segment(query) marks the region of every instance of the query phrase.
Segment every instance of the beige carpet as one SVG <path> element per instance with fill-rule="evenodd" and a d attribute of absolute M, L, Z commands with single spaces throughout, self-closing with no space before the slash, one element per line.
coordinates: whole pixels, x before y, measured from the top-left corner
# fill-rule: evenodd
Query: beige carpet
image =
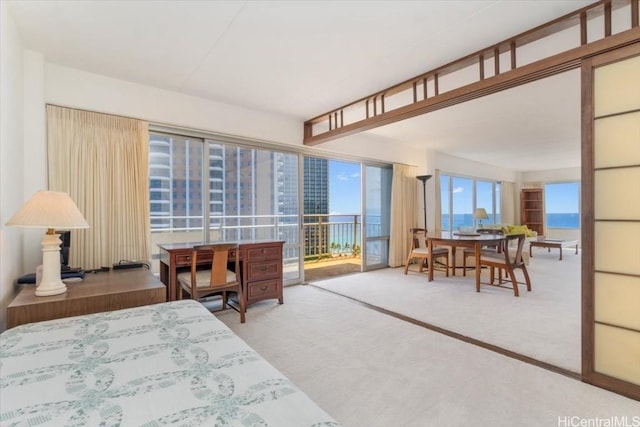
<path fill-rule="evenodd" d="M 532 283 L 532 292 L 527 292 L 525 286 L 520 286 L 520 297 L 515 298 L 511 289 L 483 286 L 480 293 L 475 292 L 474 271 L 469 271 L 467 277 L 445 277 L 443 272 L 436 271 L 434 281 L 428 283 L 426 275 L 411 271 L 405 276 L 401 268 L 381 270 L 315 282 L 315 285 L 397 313 L 537 359 L 576 373 L 581 371 L 580 291 L 580 276 L 581 256 L 565 248 L 562 261 L 558 261 L 558 249 L 551 252 L 535 247 L 528 269 Z M 488 282 L 488 272 L 483 271 L 483 280 Z"/>
<path fill-rule="evenodd" d="M 285 287 L 285 304 L 279 305 L 273 301 L 264 301 L 250 306 L 246 324 L 240 324 L 238 314 L 230 309 L 218 316 L 253 348 L 300 387 L 319 405 L 347 427 L 508 426 L 556 426 L 587 419 L 632 416 L 640 414 L 640 403 L 566 377 L 460 341 L 375 311 L 337 295 L 309 286 Z"/>

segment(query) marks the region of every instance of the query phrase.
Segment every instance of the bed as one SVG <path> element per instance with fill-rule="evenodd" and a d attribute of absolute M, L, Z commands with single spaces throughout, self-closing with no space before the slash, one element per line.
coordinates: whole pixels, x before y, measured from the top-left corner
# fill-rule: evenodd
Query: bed
<path fill-rule="evenodd" d="M 339 424 L 199 303 L 191 299 L 128 309 L 23 325 L 8 330 L 0 334 L 0 426 L 133 426 L 156 427 L 168 425 L 177 426 L 333 427 Z"/>

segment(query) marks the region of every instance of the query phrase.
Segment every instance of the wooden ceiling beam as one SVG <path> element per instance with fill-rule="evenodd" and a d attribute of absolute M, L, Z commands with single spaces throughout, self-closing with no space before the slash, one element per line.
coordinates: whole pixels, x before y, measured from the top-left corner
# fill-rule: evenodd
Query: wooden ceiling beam
<path fill-rule="evenodd" d="M 581 59 L 602 52 L 611 49 L 610 44 L 615 43 L 614 48 L 637 40 L 638 16 L 638 0 L 602 0 L 593 4 L 440 67 L 306 121 L 304 125 L 304 145 L 315 145 L 331 140 L 402 120 L 472 99 L 556 74 L 579 66 Z M 579 37 L 576 43 L 579 47 L 521 67 L 517 67 L 516 52 L 517 48 L 574 26 L 579 26 Z M 439 78 L 473 65 L 478 65 L 478 81 L 440 94 Z M 630 4 L 631 16 L 631 30 L 611 36 L 611 11 L 616 9 Z M 587 44 L 587 21 L 600 16 L 604 16 L 605 38 Z M 411 91 L 412 103 L 391 110 L 385 109 L 385 99 L 405 91 Z M 345 110 L 365 109 L 364 117 L 345 125 L 343 119 Z M 500 57 L 504 52 L 510 55 L 510 70 L 500 71 Z M 485 70 L 485 60 L 494 59 L 494 75 L 487 77 Z M 314 126 L 330 121 L 329 131 L 314 132 Z M 433 85 L 434 93 L 428 96 L 428 87 L 430 81 Z M 339 127 L 337 120 L 329 120 L 339 114 L 341 119 Z M 419 92 L 422 92 L 422 100 L 417 99 Z M 369 104 L 373 104 L 372 113 Z M 421 84 L 423 91 L 418 90 Z M 625 37 L 631 37 L 631 42 Z"/>
<path fill-rule="evenodd" d="M 331 131 L 305 137 L 304 144 L 311 146 L 410 118 L 488 95 L 551 76 L 580 67 L 582 59 L 597 55 L 620 47 L 640 42 L 640 27 L 635 27 L 626 31 L 541 60 L 447 92 L 392 110 L 337 128 Z M 305 123 L 305 136 L 308 127 Z"/>

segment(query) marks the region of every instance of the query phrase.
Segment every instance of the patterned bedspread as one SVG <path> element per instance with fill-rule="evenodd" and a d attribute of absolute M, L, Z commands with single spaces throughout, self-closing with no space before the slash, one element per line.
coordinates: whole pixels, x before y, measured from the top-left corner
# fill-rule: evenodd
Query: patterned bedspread
<path fill-rule="evenodd" d="M 293 384 L 196 301 L 187 300 L 123 310 L 24 325 L 6 331 L 0 335 L 0 426 L 166 426 L 221 426 L 326 427 L 339 425 Z"/>

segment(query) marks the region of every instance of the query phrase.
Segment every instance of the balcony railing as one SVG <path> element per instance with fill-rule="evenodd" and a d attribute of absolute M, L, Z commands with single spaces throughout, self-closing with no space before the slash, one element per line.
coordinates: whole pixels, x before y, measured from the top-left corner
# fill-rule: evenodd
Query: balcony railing
<path fill-rule="evenodd" d="M 359 256 L 361 251 L 361 215 L 357 214 L 338 215 L 322 214 L 303 215 L 302 235 L 297 234 L 300 227 L 298 215 L 247 215 L 213 216 L 209 219 L 210 241 L 227 240 L 272 239 L 281 239 L 285 241 L 285 250 L 294 251 L 298 243 L 304 244 L 305 260 L 317 260 L 338 257 L 350 257 Z M 151 216 L 151 229 L 154 235 L 154 243 L 165 243 L 169 241 L 197 241 L 203 238 L 203 216 Z M 380 227 L 377 223 L 368 227 Z M 291 252 L 290 257 L 296 257 Z"/>
<path fill-rule="evenodd" d="M 361 247 L 361 216 L 357 214 L 340 215 L 320 214 L 309 214 L 304 216 L 304 246 L 305 260 L 316 260 L 327 258 L 350 256 L 352 257 L 360 255 Z"/>

